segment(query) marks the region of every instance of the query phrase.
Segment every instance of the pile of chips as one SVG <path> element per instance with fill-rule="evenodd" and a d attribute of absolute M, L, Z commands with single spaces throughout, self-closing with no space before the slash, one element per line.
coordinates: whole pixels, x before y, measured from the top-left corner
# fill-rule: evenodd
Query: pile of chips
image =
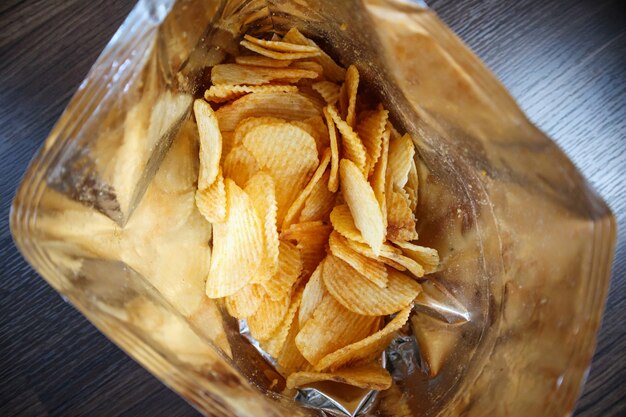
<path fill-rule="evenodd" d="M 197 208 L 213 226 L 213 251 L 206 286 L 207 297 L 222 299 L 230 315 L 246 320 L 251 334 L 276 361 L 278 371 L 286 377 L 288 389 L 319 381 L 335 381 L 363 388 L 381 390 L 389 387 L 392 379 L 381 364 L 381 354 L 409 318 L 413 301 L 422 289 L 416 279 L 436 270 L 439 262 L 437 251 L 411 243 L 418 238 L 414 213 L 419 195 L 414 143 L 409 135 L 400 135 L 389 122 L 388 113 L 380 104 L 368 106 L 367 91 L 359 90 L 359 74 L 354 65 L 345 70 L 295 28 L 281 38 L 275 35 L 270 41 L 247 36 L 240 42 L 246 52 L 212 68 L 212 86 L 193 104 L 200 137 L 200 170 L 196 200 Z"/>

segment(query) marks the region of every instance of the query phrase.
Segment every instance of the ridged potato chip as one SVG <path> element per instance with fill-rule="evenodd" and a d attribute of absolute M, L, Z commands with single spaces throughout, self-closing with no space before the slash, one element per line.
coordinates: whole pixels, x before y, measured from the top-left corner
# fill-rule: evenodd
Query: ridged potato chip
<path fill-rule="evenodd" d="M 336 231 L 347 239 L 361 243 L 366 243 L 361 233 L 357 228 L 349 208 L 346 204 L 341 204 L 334 207 L 330 215 L 331 224 Z"/>
<path fill-rule="evenodd" d="M 337 192 L 339 184 L 338 170 L 339 164 L 339 147 L 336 129 L 333 119 L 327 108 L 324 108 L 323 112 L 328 128 L 329 138 L 331 153 L 331 167 L 328 185 L 329 192 Z"/>
<path fill-rule="evenodd" d="M 417 207 L 419 186 L 419 182 L 415 159 L 412 159 L 407 182 L 404 188 L 409 198 L 409 204 L 411 211 L 415 212 Z"/>
<path fill-rule="evenodd" d="M 294 323 L 297 325 L 296 315 L 302 299 L 302 290 L 294 292 L 291 298 L 289 308 L 283 319 L 269 339 L 265 341 L 261 342 L 261 346 L 267 353 L 276 358 L 278 358 L 286 344 L 290 331 L 290 330 Z"/>
<path fill-rule="evenodd" d="M 387 243 L 383 244 L 380 255 L 376 256 L 368 245 L 349 240 L 346 240 L 347 244 L 359 253 L 371 258 L 376 259 L 390 266 L 399 271 L 404 271 L 408 269 L 411 273 L 417 277 L 422 277 L 424 274 L 424 268 L 416 261 L 402 254 L 403 251 Z"/>
<path fill-rule="evenodd" d="M 223 163 L 223 175 L 227 178 L 232 179 L 239 187 L 243 188 L 247 183 L 260 169 L 255 157 L 243 146 L 235 146 L 226 156 Z"/>
<path fill-rule="evenodd" d="M 315 62 L 311 61 L 295 61 L 289 68 L 303 69 L 308 71 L 312 71 L 318 74 L 318 78 L 319 78 L 324 75 L 323 74 L 323 67 L 319 64 Z"/>
<path fill-rule="evenodd" d="M 274 275 L 279 270 L 279 240 L 276 221 L 277 217 L 277 207 L 275 187 L 274 182 L 271 176 L 263 172 L 259 172 L 248 180 L 244 189 L 250 198 L 263 224 L 263 228 L 265 247 L 265 251 L 264 262 L 265 270 L 261 272 L 250 281 L 254 283 L 264 283 Z M 271 291 L 266 287 L 266 291 L 271 295 Z"/>
<path fill-rule="evenodd" d="M 247 41 L 260 46 L 267 49 L 280 52 L 309 52 L 319 54 L 320 52 L 319 48 L 313 46 L 296 44 L 297 43 L 290 43 L 286 41 L 276 41 L 260 39 L 249 35 L 245 35 L 244 38 Z"/>
<path fill-rule="evenodd" d="M 267 117 L 250 117 L 243 120 L 238 123 L 234 131 L 233 137 L 233 141 L 234 145 L 240 145 L 244 136 L 250 132 L 250 130 L 262 125 L 274 124 L 287 123 L 287 121 L 279 118 L 266 116 Z"/>
<path fill-rule="evenodd" d="M 275 274 L 268 280 L 262 283 L 267 294 L 271 299 L 276 300 L 282 298 L 291 293 L 292 287 L 302 272 L 302 262 L 300 253 L 295 244 L 285 241 L 280 241 L 278 260 L 278 268 Z"/>
<path fill-rule="evenodd" d="M 209 104 L 200 98 L 194 101 L 194 112 L 199 131 L 200 145 L 199 157 L 200 161 L 200 169 L 198 181 L 198 188 L 202 190 L 207 188 L 217 179 L 222 149 L 222 139 L 218 119 Z"/>
<path fill-rule="evenodd" d="M 320 81 L 312 84 L 312 88 L 320 94 L 327 104 L 331 104 L 335 105 L 338 101 L 341 87 L 337 84 L 331 81 Z"/>
<path fill-rule="evenodd" d="M 321 117 L 318 116 L 301 121 L 291 121 L 291 123 L 301 128 L 306 131 L 315 139 L 317 147 L 318 154 L 322 154 L 324 149 L 329 148 L 330 144 L 329 132 L 326 125 Z"/>
<path fill-rule="evenodd" d="M 339 115 L 336 108 L 332 105 L 325 106 L 325 111 L 331 116 L 336 127 L 342 135 L 341 148 L 342 158 L 346 158 L 352 161 L 365 176 L 367 174 L 366 169 L 367 159 L 366 154 L 366 150 L 358 135 Z"/>
<path fill-rule="evenodd" d="M 334 371 L 345 366 L 352 366 L 359 363 L 368 362 L 380 357 L 381 353 L 385 350 L 396 335 L 397 331 L 401 329 L 408 320 L 411 311 L 411 307 L 407 307 L 402 310 L 381 330 L 366 338 L 338 350 L 321 359 L 314 368 L 317 371 Z"/>
<path fill-rule="evenodd" d="M 213 84 L 217 86 L 226 85 L 232 86 L 242 84 L 252 86 L 258 86 L 268 84 L 273 80 L 296 82 L 304 78 L 314 79 L 318 78 L 318 74 L 313 71 L 303 69 L 291 68 L 278 68 L 258 67 L 235 64 L 218 64 L 213 67 L 211 71 L 211 80 Z"/>
<path fill-rule="evenodd" d="M 373 190 L 358 167 L 351 161 L 343 158 L 340 162 L 340 176 L 342 187 L 342 193 L 350 210 L 356 228 L 360 231 L 364 241 L 369 244 L 375 254 L 379 254 L 386 235 L 386 231 L 384 227 L 384 223 L 381 210 Z"/>
<path fill-rule="evenodd" d="M 335 205 L 336 198 L 336 194 L 329 191 L 327 184 L 331 173 L 327 170 L 318 182 L 317 182 L 308 198 L 307 198 L 300 214 L 298 222 L 319 221 L 328 221 L 330 213 Z"/>
<path fill-rule="evenodd" d="M 205 218 L 209 223 L 217 223 L 222 222 L 226 219 L 227 205 L 226 191 L 225 188 L 224 179 L 220 170 L 216 179 L 208 188 L 202 189 L 198 189 L 195 194 L 195 200 L 197 209 Z"/>
<path fill-rule="evenodd" d="M 320 64 L 324 69 L 324 75 L 329 79 L 336 82 L 340 82 L 344 80 L 346 72 L 344 68 L 338 65 L 330 56 L 320 49 L 320 55 L 313 59 Z M 283 41 L 303 45 L 315 46 L 319 48 L 317 44 L 310 39 L 306 38 L 303 34 L 299 32 L 297 28 L 292 28 L 283 36 Z"/>
<path fill-rule="evenodd" d="M 408 241 L 417 239 L 418 235 L 416 231 L 416 224 L 414 215 L 410 208 L 408 197 L 403 190 L 401 191 L 387 189 L 386 195 L 387 201 L 387 228 L 386 232 L 387 236 L 390 240 Z"/>
<path fill-rule="evenodd" d="M 285 341 L 281 351 L 276 357 L 276 360 L 279 366 L 279 372 L 285 377 L 294 372 L 298 371 L 309 370 L 311 366 L 301 353 L 297 347 L 295 341 L 296 336 L 300 330 L 300 325 L 296 316 L 292 321 Z"/>
<path fill-rule="evenodd" d="M 326 296 L 315 310 L 312 317 L 307 320 L 296 337 L 296 345 L 308 362 L 315 365 L 325 356 L 343 347 L 358 341 L 378 331 L 378 317 L 360 315 L 350 311 L 345 308 L 331 296 Z"/>
<path fill-rule="evenodd" d="M 400 137 L 390 139 L 387 174 L 394 186 L 398 188 L 403 188 L 407 182 L 412 163 L 415 153 L 414 143 L 409 135 L 406 134 Z"/>
<path fill-rule="evenodd" d="M 323 261 L 318 264 L 318 265 L 304 288 L 298 316 L 298 320 L 301 327 L 311 318 L 314 312 L 321 302 L 324 297 L 327 293 L 324 287 L 322 280 Z"/>
<path fill-rule="evenodd" d="M 248 195 L 230 179 L 225 179 L 225 187 L 228 207 L 225 222 L 213 224 L 213 250 L 209 272 L 206 284 L 206 293 L 209 298 L 219 298 L 233 294 L 248 284 L 262 266 L 263 257 L 265 250 L 262 223 L 257 214 Z"/>
<path fill-rule="evenodd" d="M 234 99 L 249 93 L 270 92 L 297 92 L 298 90 L 297 86 L 289 85 L 236 85 L 223 84 L 219 85 L 213 85 L 207 90 L 205 92 L 204 96 L 205 100 L 217 103 L 220 103 Z"/>
<path fill-rule="evenodd" d="M 315 186 L 319 183 L 329 164 L 331 155 L 330 149 L 326 149 L 323 154 L 320 162 L 316 170 L 308 183 L 293 202 L 287 211 L 283 221 L 281 230 L 287 229 L 290 225 L 294 223 L 299 216 L 306 201 L 311 194 Z"/>
<path fill-rule="evenodd" d="M 437 271 L 440 261 L 438 251 L 432 248 L 417 245 L 412 243 L 400 241 L 392 241 L 392 243 L 399 247 L 406 256 L 419 263 L 423 267 L 425 275 Z"/>
<path fill-rule="evenodd" d="M 283 321 L 289 310 L 291 303 L 291 292 L 284 297 L 278 300 L 274 300 L 266 294 L 260 306 L 253 316 L 247 317 L 247 323 L 251 334 L 257 341 L 264 341 L 270 339 L 279 326 Z"/>
<path fill-rule="evenodd" d="M 372 364 L 359 366 L 360 367 L 342 369 L 331 373 L 304 371 L 292 373 L 287 379 L 287 388 L 291 389 L 304 386 L 315 382 L 326 381 L 331 381 L 371 390 L 385 390 L 390 387 L 392 383 L 392 379 L 387 370 L 377 363 Z"/>
<path fill-rule="evenodd" d="M 285 214 L 318 165 L 319 162 L 315 140 L 304 130 L 288 123 L 259 125 L 249 131 L 242 139 L 242 145 L 252 153 L 261 168 L 267 172 L 274 178 L 276 189 L 276 196 L 278 207 L 277 222 L 281 225 Z M 280 154 L 275 150 L 280 149 Z"/>
<path fill-rule="evenodd" d="M 303 265 L 303 276 L 308 277 L 316 268 L 318 264 L 325 256 L 325 250 L 332 227 L 320 221 L 306 222 L 291 225 L 289 229 L 281 232 L 281 239 L 290 240 L 295 241 L 300 252 Z"/>
<path fill-rule="evenodd" d="M 334 256 L 342 260 L 353 268 L 363 276 L 378 286 L 384 288 L 387 284 L 387 271 L 385 265 L 375 259 L 367 257 L 357 252 L 346 243 L 347 239 L 336 232 L 332 232 L 329 239 L 329 249 Z"/>
<path fill-rule="evenodd" d="M 392 314 L 408 306 L 419 293 L 421 287 L 417 282 L 402 273 L 391 268 L 388 269 L 388 282 L 385 288 L 379 287 L 342 260 L 330 254 L 325 260 L 322 277 L 325 287 L 329 293 L 347 309 L 358 314 L 372 316 L 378 316 Z"/>
<path fill-rule="evenodd" d="M 383 138 L 388 118 L 388 111 L 379 106 L 378 108 L 364 117 L 357 126 L 356 130 L 366 149 L 367 153 L 367 159 L 368 175 L 371 175 L 374 171 L 375 166 L 381 154 Z"/>
<path fill-rule="evenodd" d="M 352 128 L 355 128 L 356 116 L 356 102 L 359 83 L 359 73 L 357 69 L 354 65 L 350 65 L 346 72 L 346 77 L 344 83 L 341 88 L 339 98 L 339 107 L 341 112 L 341 116 L 345 119 L 346 123 Z"/>
<path fill-rule="evenodd" d="M 371 175 L 369 180 L 377 200 L 380 206 L 383 217 L 384 226 L 386 230 L 388 226 L 387 204 L 386 199 L 386 179 L 390 133 L 391 131 L 390 124 L 388 123 L 381 140 L 381 153 L 375 165 L 373 173 Z"/>
<path fill-rule="evenodd" d="M 461 333 L 458 326 L 453 326 L 423 314 L 416 314 L 411 320 L 411 326 L 419 346 L 420 357 L 425 361 L 428 366 L 429 376 L 432 377 L 438 375 L 443 365 L 453 351 L 459 340 Z"/>
<path fill-rule="evenodd" d="M 320 55 L 320 51 L 310 52 L 281 52 L 263 47 L 261 46 L 246 40 L 242 40 L 240 44 L 249 50 L 270 58 L 281 60 L 293 60 L 307 58 L 311 58 Z"/>
<path fill-rule="evenodd" d="M 261 285 L 257 284 L 248 284 L 240 290 L 224 299 L 227 310 L 231 316 L 241 319 L 252 316 L 259 308 L 265 296 L 265 291 Z"/>
<path fill-rule="evenodd" d="M 305 120 L 317 116 L 321 116 L 322 110 L 317 106 L 308 98 L 299 93 L 281 92 L 266 92 L 262 93 L 250 93 L 218 109 L 215 113 L 218 119 L 220 129 L 223 131 L 233 131 L 240 122 L 249 117 L 261 117 L 265 116 L 274 117 L 290 120 Z"/>
<path fill-rule="evenodd" d="M 277 68 L 281 68 L 289 66 L 293 62 L 290 60 L 279 60 L 267 57 L 260 55 L 241 55 L 234 58 L 237 64 L 245 65 L 266 67 Z"/>

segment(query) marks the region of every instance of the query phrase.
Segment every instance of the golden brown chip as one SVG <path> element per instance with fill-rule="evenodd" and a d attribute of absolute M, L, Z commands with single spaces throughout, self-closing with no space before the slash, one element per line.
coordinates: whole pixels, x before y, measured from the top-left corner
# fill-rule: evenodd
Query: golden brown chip
<path fill-rule="evenodd" d="M 409 204 L 411 211 L 415 212 L 417 207 L 419 186 L 419 182 L 415 160 L 414 157 L 411 162 L 411 167 L 409 171 L 408 180 L 405 186 L 405 190 L 409 198 Z"/>
<path fill-rule="evenodd" d="M 223 222 L 225 220 L 227 209 L 227 203 L 224 179 L 220 170 L 216 179 L 208 188 L 202 189 L 198 189 L 195 194 L 195 198 L 196 206 L 201 214 L 205 217 L 208 222 L 213 223 Z"/>
<path fill-rule="evenodd" d="M 328 169 L 313 188 L 303 207 L 298 220 L 299 223 L 313 221 L 328 221 L 330 213 L 335 205 L 336 198 L 336 194 L 329 191 L 327 186 L 330 175 Z"/>
<path fill-rule="evenodd" d="M 381 208 L 385 229 L 388 227 L 388 221 L 386 197 L 386 178 L 389 142 L 391 129 L 389 122 L 382 136 L 381 147 L 381 153 L 375 165 L 374 170 L 370 177 L 370 181 L 378 202 Z"/>
<path fill-rule="evenodd" d="M 320 221 L 314 221 L 295 224 L 291 225 L 289 229 L 281 232 L 281 239 L 296 241 L 297 246 L 300 251 L 303 264 L 303 276 L 308 277 L 316 268 L 318 264 L 325 256 L 325 250 L 332 227 Z"/>
<path fill-rule="evenodd" d="M 277 207 L 275 187 L 274 182 L 271 176 L 263 172 L 259 172 L 248 180 L 244 189 L 249 196 L 263 224 L 263 231 L 265 239 L 265 251 L 264 262 L 265 270 L 259 273 L 259 275 L 254 277 L 251 282 L 258 283 L 264 283 L 274 275 L 279 270 L 279 242 L 276 219 L 277 219 Z M 266 290 L 271 296 L 272 294 L 266 286 Z"/>
<path fill-rule="evenodd" d="M 317 147 L 318 154 L 322 154 L 324 149 L 328 148 L 330 145 L 329 133 L 327 128 L 322 118 L 318 116 L 301 121 L 291 121 L 291 123 L 303 129 L 309 133 L 315 139 Z"/>
<path fill-rule="evenodd" d="M 383 138 L 388 118 L 388 111 L 380 107 L 369 114 L 362 119 L 358 125 L 356 130 L 366 149 L 367 153 L 367 159 L 368 175 L 371 175 L 374 171 L 376 163 L 381 155 Z"/>
<path fill-rule="evenodd" d="M 357 69 L 354 65 L 350 65 L 346 72 L 346 77 L 344 83 L 341 88 L 339 98 L 339 107 L 341 112 L 341 116 L 345 119 L 346 123 L 352 128 L 355 128 L 356 116 L 356 103 L 359 80 L 359 73 Z"/>
<path fill-rule="evenodd" d="M 271 58 L 281 60 L 293 60 L 307 58 L 311 58 L 320 55 L 320 51 L 318 50 L 314 52 L 281 52 L 266 48 L 246 40 L 243 40 L 239 43 L 246 48 L 261 55 Z"/>
<path fill-rule="evenodd" d="M 331 104 L 335 105 L 338 101 L 341 87 L 335 83 L 331 81 L 320 81 L 312 84 L 312 88 L 320 94 L 327 104 Z"/>
<path fill-rule="evenodd" d="M 387 271 L 385 265 L 377 260 L 361 254 L 355 251 L 351 246 L 346 243 L 347 239 L 336 232 L 332 232 L 329 239 L 329 247 L 332 254 L 336 257 L 342 260 L 353 268 L 363 276 L 378 286 L 384 288 L 387 284 Z"/>
<path fill-rule="evenodd" d="M 329 164 L 330 160 L 330 149 L 326 149 L 323 154 L 322 158 L 316 170 L 306 186 L 300 193 L 289 208 L 284 218 L 281 230 L 286 230 L 290 225 L 294 223 L 299 216 L 306 201 L 311 194 L 315 186 L 319 183 Z"/>
<path fill-rule="evenodd" d="M 278 260 L 278 268 L 275 274 L 268 280 L 262 284 L 267 294 L 271 299 L 276 300 L 282 298 L 291 293 L 292 287 L 302 272 L 302 262 L 300 253 L 295 244 L 285 241 L 280 241 Z"/>
<path fill-rule="evenodd" d="M 263 93 L 250 93 L 222 107 L 215 112 L 219 122 L 219 126 L 222 131 L 233 131 L 240 122 L 249 117 L 261 117 L 265 116 L 274 117 L 290 120 L 305 120 L 317 116 L 321 116 L 321 108 L 317 107 L 310 99 L 298 93 L 282 92 L 267 92 Z"/>
<path fill-rule="evenodd" d="M 394 313 L 410 305 L 420 291 L 420 285 L 415 281 L 402 273 L 388 267 L 388 278 L 387 287 L 381 288 L 363 276 L 345 262 L 330 254 L 325 260 L 322 277 L 325 286 L 329 293 L 347 309 L 358 314 L 373 316 L 380 316 Z"/>
<path fill-rule="evenodd" d="M 238 123 L 234 131 L 233 138 L 233 145 L 240 145 L 244 136 L 252 129 L 262 125 L 284 123 L 288 122 L 286 120 L 274 117 L 269 117 L 250 117 L 245 119 Z"/>
<path fill-rule="evenodd" d="M 314 312 L 324 297 L 327 293 L 324 287 L 321 276 L 323 267 L 323 261 L 318 264 L 318 266 L 312 274 L 303 291 L 302 299 L 298 315 L 298 320 L 301 327 L 311 318 Z"/>
<path fill-rule="evenodd" d="M 224 176 L 233 180 L 239 187 L 243 188 L 247 183 L 259 170 L 259 166 L 253 155 L 243 146 L 235 146 L 226 156 L 223 163 Z"/>
<path fill-rule="evenodd" d="M 341 119 L 336 109 L 333 105 L 328 105 L 325 109 L 332 118 L 335 125 L 341 134 L 342 139 L 341 146 L 342 157 L 350 160 L 356 164 L 359 169 L 365 176 L 366 173 L 366 150 L 363 144 L 357 134 L 345 121 Z"/>
<path fill-rule="evenodd" d="M 245 35 L 244 38 L 247 41 L 260 46 L 267 49 L 280 52 L 304 52 L 319 53 L 319 48 L 307 45 L 302 45 L 288 42 L 284 41 L 278 41 L 266 40 L 253 37 L 249 35 Z"/>
<path fill-rule="evenodd" d="M 393 190 L 387 189 L 386 193 L 387 217 L 387 237 L 391 240 L 408 241 L 417 239 L 418 235 L 416 231 L 416 224 L 414 215 L 410 208 L 408 196 L 401 190 Z"/>
<path fill-rule="evenodd" d="M 424 274 L 429 274 L 437 271 L 439 264 L 439 256 L 437 250 L 430 248 L 417 245 L 412 243 L 400 241 L 391 241 L 397 246 L 401 248 L 404 254 L 424 267 Z"/>
<path fill-rule="evenodd" d="M 242 55 L 235 57 L 236 64 L 265 67 L 280 68 L 289 66 L 293 62 L 290 60 L 279 60 L 271 58 L 266 57 L 261 55 Z"/>
<path fill-rule="evenodd" d="M 208 278 L 206 284 L 206 293 L 209 298 L 219 298 L 233 294 L 248 284 L 262 266 L 263 255 L 265 251 L 264 247 L 263 226 L 248 195 L 230 179 L 225 179 L 225 188 L 228 207 L 225 222 L 213 224 L 213 250 Z"/>
<path fill-rule="evenodd" d="M 377 363 L 370 364 L 352 368 L 341 369 L 331 373 L 304 371 L 292 373 L 287 379 L 287 388 L 291 389 L 304 386 L 315 382 L 326 381 L 331 381 L 370 390 L 386 390 L 392 385 L 392 379 L 387 370 Z"/>
<path fill-rule="evenodd" d="M 365 362 L 369 362 L 377 358 L 385 350 L 396 335 L 397 331 L 403 327 L 408 320 L 411 310 L 409 306 L 398 313 L 383 329 L 364 339 L 347 346 L 332 353 L 321 359 L 314 368 L 316 371 L 335 371 L 339 368 Z"/>
<path fill-rule="evenodd" d="M 323 67 L 319 64 L 315 62 L 311 61 L 296 61 L 289 67 L 292 68 L 302 69 L 305 70 L 312 71 L 318 74 L 318 78 L 323 75 Z"/>
<path fill-rule="evenodd" d="M 218 86 L 225 85 L 230 86 L 244 84 L 250 86 L 258 86 L 269 83 L 275 80 L 282 81 L 289 80 L 289 82 L 295 82 L 305 78 L 314 79 L 318 77 L 317 73 L 309 70 L 293 68 L 280 68 L 258 67 L 235 64 L 218 64 L 213 67 L 211 71 L 211 80 L 213 84 Z"/>
<path fill-rule="evenodd" d="M 302 355 L 296 345 L 295 339 L 300 330 L 300 325 L 298 319 L 294 318 L 291 323 L 288 334 L 281 351 L 276 357 L 277 362 L 279 366 L 279 371 L 286 377 L 290 374 L 297 371 L 309 370 L 311 366 L 308 362 Z"/>
<path fill-rule="evenodd" d="M 336 82 L 344 81 L 346 70 L 340 66 L 336 64 L 332 58 L 320 49 L 320 55 L 313 59 L 320 64 L 324 69 L 324 75 L 329 79 Z M 283 41 L 303 45 L 315 46 L 319 48 L 315 42 L 307 38 L 295 28 L 291 28 L 283 37 Z"/>
<path fill-rule="evenodd" d="M 265 341 L 261 342 L 261 347 L 270 355 L 279 359 L 279 356 L 283 350 L 287 341 L 291 328 L 294 324 L 297 325 L 296 315 L 302 299 L 302 291 L 295 291 L 291 298 L 289 308 L 283 319 L 269 339 Z"/>
<path fill-rule="evenodd" d="M 401 250 L 387 243 L 384 243 L 379 256 L 375 255 L 368 245 L 350 240 L 346 240 L 347 244 L 360 254 L 380 261 L 394 268 L 399 271 L 404 271 L 408 269 L 412 274 L 418 277 L 422 277 L 424 274 L 424 269 L 418 262 L 408 257 L 403 255 Z"/>
<path fill-rule="evenodd" d="M 411 138 L 407 133 L 403 136 L 394 138 L 394 137 L 391 138 L 389 148 L 388 165 L 387 169 L 391 184 L 400 189 L 404 187 L 408 180 L 409 173 L 415 152 L 415 148 Z"/>
<path fill-rule="evenodd" d="M 333 119 L 327 108 L 324 108 L 323 112 L 328 128 L 329 138 L 331 153 L 331 167 L 329 179 L 328 186 L 329 191 L 333 192 L 337 192 L 339 183 L 338 173 L 339 161 L 339 148 L 336 129 Z"/>
<path fill-rule="evenodd" d="M 334 207 L 330 215 L 331 224 L 336 231 L 346 238 L 350 240 L 362 243 L 365 243 L 361 233 L 357 228 L 349 208 L 346 204 L 341 204 Z"/>
<path fill-rule="evenodd" d="M 297 92 L 298 90 L 297 86 L 289 85 L 234 85 L 222 84 L 220 85 L 212 85 L 209 89 L 205 91 L 204 98 L 208 101 L 219 103 L 234 99 L 249 93 L 270 92 Z"/>
<path fill-rule="evenodd" d="M 202 190 L 207 188 L 217 179 L 222 149 L 222 139 L 218 119 L 209 104 L 200 98 L 194 101 L 194 112 L 198 128 L 200 140 L 200 149 L 199 153 L 200 165 L 200 169 L 198 181 L 198 188 Z"/>
<path fill-rule="evenodd" d="M 369 244 L 375 254 L 379 254 L 382 245 L 385 240 L 386 231 L 384 227 L 384 223 L 381 210 L 373 190 L 363 175 L 361 170 L 351 161 L 343 158 L 340 163 L 340 175 L 342 186 L 342 193 L 350 210 L 356 228 L 360 231 L 364 241 Z"/>
<path fill-rule="evenodd" d="M 227 310 L 231 316 L 241 319 L 249 317 L 253 315 L 258 310 L 265 295 L 264 289 L 259 284 L 249 284 L 244 287 L 232 295 L 228 296 L 224 299 Z"/>
<path fill-rule="evenodd" d="M 356 314 L 346 309 L 331 296 L 326 296 L 318 306 L 311 318 L 307 320 L 296 337 L 296 345 L 308 362 L 314 365 L 325 356 L 343 347 L 358 341 L 377 331 L 378 317 L 367 316 Z"/>
<path fill-rule="evenodd" d="M 266 295 L 256 313 L 248 318 L 247 321 L 251 336 L 260 341 L 268 340 L 274 333 L 282 322 L 288 312 L 291 302 L 291 293 L 287 293 L 285 297 L 275 300 Z"/>

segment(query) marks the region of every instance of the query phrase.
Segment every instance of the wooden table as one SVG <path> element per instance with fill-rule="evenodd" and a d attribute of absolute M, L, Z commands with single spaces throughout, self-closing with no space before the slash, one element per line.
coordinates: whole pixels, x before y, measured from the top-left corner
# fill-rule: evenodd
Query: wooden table
<path fill-rule="evenodd" d="M 95 59 L 134 4 L 128 0 L 3 0 L 0 4 L 0 404 L 1 416 L 197 416 L 197 412 L 114 346 L 31 270 L 14 248 L 8 229 L 8 211 L 16 188 L 31 156 L 36 152 Z M 616 213 L 621 231 L 626 229 L 626 6 L 620 0 L 431 0 L 431 7 L 488 63 L 534 122 L 564 149 Z M 591 372 L 575 414 L 580 417 L 626 415 L 626 242 L 621 236 L 617 251 L 610 294 Z"/>

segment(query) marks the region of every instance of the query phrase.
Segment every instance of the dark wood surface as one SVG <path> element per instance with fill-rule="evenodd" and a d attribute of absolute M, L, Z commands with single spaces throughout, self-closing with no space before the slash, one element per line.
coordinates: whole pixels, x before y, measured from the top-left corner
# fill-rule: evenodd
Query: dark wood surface
<path fill-rule="evenodd" d="M 0 5 L 0 416 L 197 416 L 197 412 L 114 346 L 28 267 L 14 247 L 8 228 L 8 212 L 13 195 L 30 158 L 36 152 L 95 59 L 134 4 L 128 0 L 1 0 Z M 555 139 L 614 210 L 621 230 L 626 230 L 626 6 L 621 0 L 430 0 L 431 7 L 486 61 L 537 125 Z M 581 417 L 626 415 L 626 238 L 622 236 L 618 243 L 610 293 L 591 371 L 575 415 Z"/>

